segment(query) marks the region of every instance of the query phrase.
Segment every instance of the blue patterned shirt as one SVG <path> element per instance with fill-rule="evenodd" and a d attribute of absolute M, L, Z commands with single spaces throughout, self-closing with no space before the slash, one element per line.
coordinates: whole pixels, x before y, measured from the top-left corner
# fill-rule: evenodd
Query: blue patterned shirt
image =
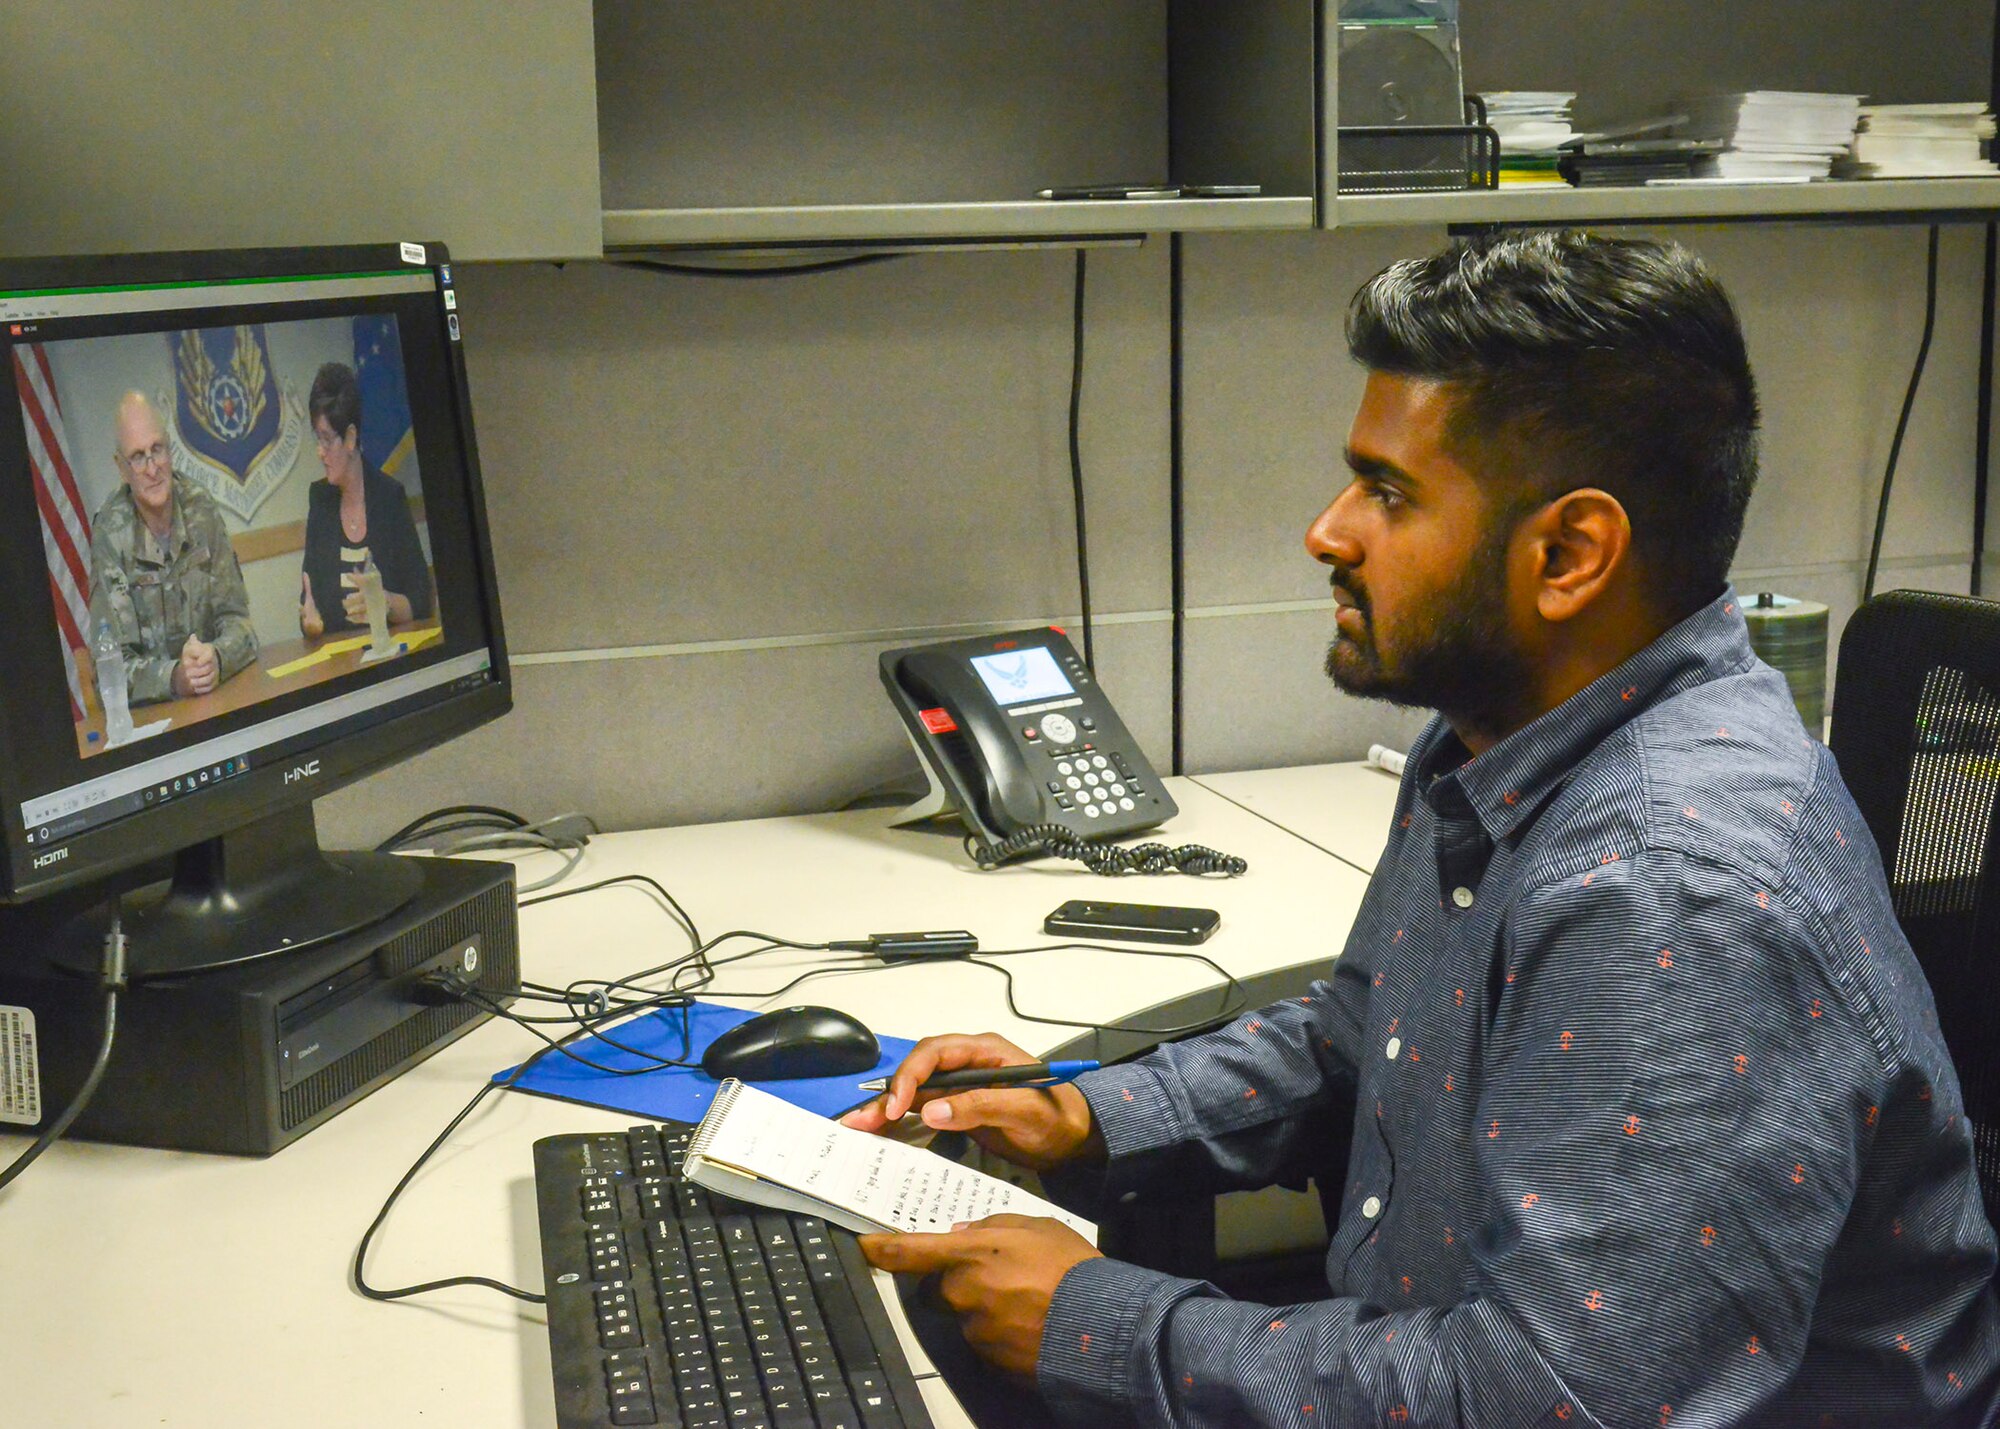
<path fill-rule="evenodd" d="M 1339 961 L 1307 994 L 1080 1082 L 1110 1151 L 1103 1194 L 1252 1186 L 1318 1174 L 1331 1232 L 1325 1301 L 1277 1309 L 1228 1300 L 1210 1286 L 1103 1259 L 1076 1266 L 1059 1284 L 1042 1342 L 1038 1384 L 1061 1418 L 1076 1424 L 1682 1429 L 1693 1427 L 1989 1425 L 2000 1402 L 2000 1310 L 1992 1287 L 1997 1249 L 1976 1188 L 1971 1135 L 1928 987 L 1896 923 L 1876 849 L 1825 748 L 1804 733 L 1783 678 L 1754 658 L 1733 593 L 1724 593 L 1622 666 L 1475 759 L 1440 720 L 1413 747 L 1387 847 Z"/>

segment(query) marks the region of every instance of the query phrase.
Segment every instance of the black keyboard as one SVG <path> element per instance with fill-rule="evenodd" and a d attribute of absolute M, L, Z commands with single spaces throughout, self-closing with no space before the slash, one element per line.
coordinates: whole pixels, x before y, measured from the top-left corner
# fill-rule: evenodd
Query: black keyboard
<path fill-rule="evenodd" d="M 767 1210 L 709 1192 L 680 1178 L 680 1162 L 693 1126 L 671 1122 L 618 1133 L 545 1137 L 533 1149 L 557 1418 L 561 1429 L 653 1424 L 691 1429 L 932 1429 L 913 1378 L 853 1235 L 813 1217 Z"/>

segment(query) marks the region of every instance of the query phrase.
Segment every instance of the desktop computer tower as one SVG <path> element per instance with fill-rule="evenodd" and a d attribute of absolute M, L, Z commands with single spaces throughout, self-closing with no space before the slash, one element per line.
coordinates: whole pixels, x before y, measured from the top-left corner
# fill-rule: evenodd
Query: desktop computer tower
<path fill-rule="evenodd" d="M 135 982 L 120 996 L 115 1045 L 104 1081 L 66 1137 L 188 1150 L 260 1155 L 275 1152 L 484 1021 L 490 1014 L 427 984 L 426 977 L 448 967 L 494 999 L 509 999 L 519 984 L 519 951 L 513 867 L 506 863 L 424 858 L 411 860 L 424 875 L 420 892 L 394 914 L 361 932 L 308 949 L 202 974 Z M 102 1037 L 104 996 L 95 980 L 64 971 L 46 958 L 60 934 L 59 912 L 30 906 L 8 910 L 0 956 L 0 1016 L 22 1007 L 33 1013 L 33 1047 L 20 1045 L 26 1018 L 10 1015 L 12 1077 L 35 1076 L 41 1115 L 31 1126 L 14 1122 L 5 1129 L 34 1133 L 60 1114 L 88 1074 Z"/>

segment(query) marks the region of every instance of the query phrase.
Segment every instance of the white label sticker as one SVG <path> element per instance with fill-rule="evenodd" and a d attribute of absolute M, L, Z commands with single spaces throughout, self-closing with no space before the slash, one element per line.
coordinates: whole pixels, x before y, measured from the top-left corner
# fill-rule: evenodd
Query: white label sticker
<path fill-rule="evenodd" d="M 406 242 L 402 242 L 400 246 L 402 257 L 408 263 L 420 266 L 427 266 L 426 251 L 423 245 Z"/>
<path fill-rule="evenodd" d="M 33 1125 L 41 1121 L 41 1088 L 35 1016 L 32 1010 L 23 1006 L 0 1005 L 0 1123 Z"/>

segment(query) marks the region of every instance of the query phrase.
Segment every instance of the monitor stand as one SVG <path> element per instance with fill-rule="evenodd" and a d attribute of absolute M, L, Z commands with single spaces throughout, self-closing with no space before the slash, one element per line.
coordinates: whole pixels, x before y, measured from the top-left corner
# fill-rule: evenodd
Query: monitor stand
<path fill-rule="evenodd" d="M 175 855 L 171 881 L 125 896 L 120 909 L 128 945 L 128 976 L 134 980 L 193 974 L 311 947 L 377 922 L 410 901 L 421 885 L 420 871 L 406 858 L 369 852 L 326 853 L 319 846 L 312 806 L 305 804 L 249 823 L 218 837 L 182 849 Z M 102 947 L 112 908 L 107 903 L 71 922 L 54 961 L 73 971 L 95 975 L 102 965 Z"/>

